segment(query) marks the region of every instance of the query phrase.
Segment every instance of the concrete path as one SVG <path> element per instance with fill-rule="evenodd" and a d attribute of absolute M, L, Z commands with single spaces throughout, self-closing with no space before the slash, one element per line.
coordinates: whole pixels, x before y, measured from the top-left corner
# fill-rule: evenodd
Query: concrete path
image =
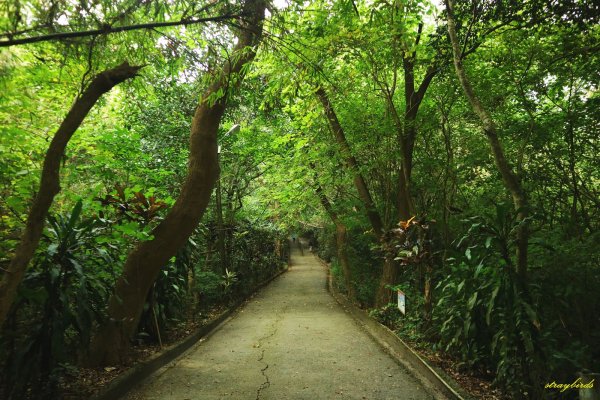
<path fill-rule="evenodd" d="M 292 252 L 292 265 L 289 271 L 278 278 L 257 295 L 211 337 L 193 348 L 174 364 L 164 368 L 153 375 L 129 396 L 127 400 L 185 400 L 208 399 L 272 400 L 293 399 L 364 399 L 375 400 L 386 399 L 403 400 L 432 398 L 419 383 L 381 349 L 334 300 L 326 290 L 326 273 L 323 267 L 311 253 L 305 250 L 302 256 L 296 247 Z"/>

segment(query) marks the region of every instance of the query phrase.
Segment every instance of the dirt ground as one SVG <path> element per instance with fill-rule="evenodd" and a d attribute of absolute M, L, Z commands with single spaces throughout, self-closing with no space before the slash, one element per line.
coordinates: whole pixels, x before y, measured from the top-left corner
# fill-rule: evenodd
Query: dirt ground
<path fill-rule="evenodd" d="M 375 400 L 392 399 L 432 399 L 431 395 L 410 375 L 381 349 L 334 300 L 326 289 L 326 272 L 314 256 L 306 250 L 302 256 L 296 246 L 292 252 L 292 265 L 289 271 L 277 279 L 259 293 L 211 337 L 195 346 L 176 362 L 160 370 L 131 392 L 126 400 L 265 399 L 371 399 Z"/>

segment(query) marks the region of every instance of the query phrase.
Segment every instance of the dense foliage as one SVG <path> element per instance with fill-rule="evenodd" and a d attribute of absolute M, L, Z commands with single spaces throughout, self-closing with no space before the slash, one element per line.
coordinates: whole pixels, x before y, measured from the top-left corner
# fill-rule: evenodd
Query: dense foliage
<path fill-rule="evenodd" d="M 162 267 L 146 295 L 135 333 L 128 344 L 163 343 L 175 329 L 247 296 L 258 285 L 279 272 L 287 256 L 285 235 L 301 231 L 317 253 L 330 263 L 336 286 L 404 337 L 456 361 L 460 370 L 488 378 L 512 398 L 542 398 L 544 382 L 571 382 L 580 370 L 600 371 L 600 296 L 600 256 L 599 65 L 600 11 L 592 2 L 556 1 L 456 1 L 451 15 L 446 4 L 424 1 L 268 1 L 263 35 L 255 53 L 236 47 L 250 18 L 242 1 L 7 1 L 0 9 L 0 277 L 6 280 L 41 184 L 48 147 L 68 111 L 98 74 L 125 61 L 142 67 L 134 77 L 109 89 L 90 110 L 60 156 L 60 191 L 52 200 L 41 237 L 7 313 L 0 335 L 1 389 L 7 399 L 58 397 L 63 378 L 87 363 L 98 330 L 106 324 L 126 264 L 139 245 L 152 240 L 185 191 L 195 155 L 192 145 L 199 109 L 223 106 L 223 116 L 217 122 L 219 176 L 202 219 L 191 235 L 172 231 L 186 240 Z M 493 124 L 487 126 L 458 76 L 460 66 Z M 401 315 L 388 305 L 398 288 L 408 295 L 408 315 Z M 453 51 L 447 28 L 453 18 L 458 40 Z M 517 191 L 505 177 L 515 176 Z M 508 164 L 498 163 L 498 148 Z"/>

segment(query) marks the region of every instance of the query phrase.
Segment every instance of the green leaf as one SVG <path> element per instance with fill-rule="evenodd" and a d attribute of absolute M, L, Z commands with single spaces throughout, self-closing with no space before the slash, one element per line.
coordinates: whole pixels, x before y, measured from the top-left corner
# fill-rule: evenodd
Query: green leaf
<path fill-rule="evenodd" d="M 71 231 L 75 225 L 81 213 L 83 204 L 81 199 L 79 199 L 75 205 L 71 213 L 66 229 L 66 231 Z"/>
<path fill-rule="evenodd" d="M 473 311 L 477 303 L 478 293 L 477 291 L 473 293 L 469 300 L 467 304 L 467 307 L 469 311 Z"/>
<path fill-rule="evenodd" d="M 486 249 L 490 248 L 493 238 L 494 237 L 487 237 L 485 243 L 485 247 Z"/>
<path fill-rule="evenodd" d="M 491 315 L 494 309 L 495 301 L 500 289 L 500 286 L 496 286 L 492 292 L 492 294 L 488 303 L 486 315 L 486 322 L 489 327 L 491 324 Z"/>
<path fill-rule="evenodd" d="M 540 328 L 540 323 L 537 314 L 529 304 L 525 302 L 521 303 L 531 322 L 539 331 Z"/>

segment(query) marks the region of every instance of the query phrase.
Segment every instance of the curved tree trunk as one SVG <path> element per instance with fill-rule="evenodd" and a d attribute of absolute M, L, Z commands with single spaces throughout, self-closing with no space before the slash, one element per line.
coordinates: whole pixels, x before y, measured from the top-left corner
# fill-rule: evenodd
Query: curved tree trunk
<path fill-rule="evenodd" d="M 116 85 L 128 79 L 133 78 L 141 67 L 131 66 L 126 62 L 118 67 L 104 71 L 96 76 L 73 105 L 55 134 L 46 153 L 43 166 L 39 190 L 33 201 L 21 239 L 7 269 L 4 273 L 0 285 L 0 326 L 3 324 L 15 298 L 17 289 L 23 278 L 28 265 L 38 246 L 43 230 L 46 217 L 56 195 L 60 190 L 60 164 L 67 145 L 73 135 L 97 101 L 103 94 L 109 91 Z"/>
<path fill-rule="evenodd" d="M 455 22 L 453 14 L 453 4 L 451 0 L 446 0 L 448 29 L 453 49 L 453 59 L 457 76 L 465 94 L 474 112 L 479 118 L 493 154 L 496 166 L 501 175 L 504 185 L 512 196 L 514 208 L 517 214 L 517 220 L 521 223 L 517 233 L 517 251 L 516 256 L 517 260 L 516 271 L 522 281 L 526 281 L 527 265 L 528 227 L 524 221 L 527 216 L 527 199 L 521 184 L 510 165 L 506 159 L 503 148 L 499 140 L 496 127 L 491 115 L 483 105 L 473 89 L 462 64 L 462 56 L 456 30 Z"/>
<path fill-rule="evenodd" d="M 365 180 L 360 171 L 358 163 L 352 152 L 340 123 L 329 99 L 325 91 L 321 87 L 315 92 L 324 108 L 326 116 L 342 154 L 345 158 L 347 167 L 351 170 L 354 176 L 354 182 L 373 230 L 382 245 L 387 248 L 387 241 L 385 237 L 385 228 L 381 216 L 377 210 Z M 393 299 L 393 292 L 386 286 L 395 284 L 398 273 L 398 263 L 394 260 L 394 256 L 385 250 L 385 260 L 383 266 L 383 270 L 379 285 L 375 299 L 375 303 L 377 307 L 385 305 Z"/>
<path fill-rule="evenodd" d="M 197 226 L 207 207 L 214 185 L 219 174 L 219 168 L 217 160 L 217 132 L 226 107 L 227 93 L 231 88 L 232 74 L 241 74 L 243 66 L 252 61 L 255 55 L 254 47 L 259 41 L 262 31 L 265 9 L 265 2 L 261 0 L 247 0 L 244 5 L 245 19 L 239 23 L 243 26 L 238 35 L 238 40 L 231 59 L 225 63 L 223 71 L 213 82 L 203 96 L 193 118 L 190 137 L 190 150 L 187 176 L 178 199 L 163 221 L 152 231 L 153 239 L 139 244 L 128 256 L 122 274 L 118 280 L 113 294 L 109 300 L 108 311 L 109 318 L 96 335 L 92 343 L 89 360 L 90 364 L 101 365 L 115 363 L 121 360 L 137 327 L 147 294 L 161 269 L 185 242 Z M 225 94 L 214 101 L 220 92 Z M 241 79 L 232 80 L 239 84 Z"/>
<path fill-rule="evenodd" d="M 354 183 L 360 198 L 366 210 L 366 214 L 377 237 L 381 237 L 384 232 L 384 226 L 380 215 L 377 210 L 363 175 L 360 173 L 360 169 L 357 161 L 353 154 L 345 136 L 345 134 L 334 111 L 328 96 L 324 89 L 318 87 L 316 94 L 324 109 L 326 116 L 347 166 L 351 171 L 354 177 Z"/>

